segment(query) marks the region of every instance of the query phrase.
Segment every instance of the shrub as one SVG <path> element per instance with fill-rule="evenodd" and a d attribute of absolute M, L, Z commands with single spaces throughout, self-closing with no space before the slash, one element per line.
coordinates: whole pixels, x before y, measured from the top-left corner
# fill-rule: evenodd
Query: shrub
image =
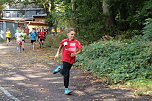
<path fill-rule="evenodd" d="M 78 56 L 78 60 L 77 61 L 76 66 L 82 67 L 101 77 L 105 77 L 109 78 L 108 82 L 111 83 L 123 83 L 129 80 L 134 80 L 132 79 L 140 78 L 151 79 L 152 77 L 152 65 L 151 67 L 152 61 L 152 48 L 150 44 L 147 43 L 149 42 L 144 42 L 140 41 L 141 36 L 140 35 L 138 39 L 137 35 L 135 39 L 134 37 L 132 40 L 116 41 L 115 40 L 111 41 L 106 41 L 96 42 L 85 47 L 84 46 L 83 52 L 82 54 Z"/>
<path fill-rule="evenodd" d="M 54 35 L 48 34 L 45 41 L 45 45 L 44 43 L 45 47 L 47 47 L 58 48 L 61 41 L 62 40 L 67 37 L 66 36 L 63 32 L 62 34 L 58 34 Z"/>
<path fill-rule="evenodd" d="M 147 41 L 152 41 L 152 19 L 150 18 L 145 20 L 147 21 L 144 23 L 145 27 L 143 28 L 143 32 L 144 36 L 143 34 L 143 39 Z"/>

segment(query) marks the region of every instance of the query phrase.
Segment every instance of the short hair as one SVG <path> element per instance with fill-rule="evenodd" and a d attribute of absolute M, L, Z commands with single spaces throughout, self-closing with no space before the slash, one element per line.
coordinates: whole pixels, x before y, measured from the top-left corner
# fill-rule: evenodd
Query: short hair
<path fill-rule="evenodd" d="M 72 31 L 76 32 L 75 31 L 75 29 L 73 28 L 69 28 L 64 31 L 67 33 L 68 33 Z"/>

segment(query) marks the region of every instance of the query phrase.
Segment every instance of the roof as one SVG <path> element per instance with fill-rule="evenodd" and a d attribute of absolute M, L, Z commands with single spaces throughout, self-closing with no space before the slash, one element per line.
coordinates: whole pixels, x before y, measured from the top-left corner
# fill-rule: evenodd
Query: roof
<path fill-rule="evenodd" d="M 24 21 L 29 20 L 27 21 L 32 21 L 34 19 L 32 18 L 2 18 L 2 20 L 15 20 Z"/>
<path fill-rule="evenodd" d="M 10 22 L 17 23 L 17 20 L 10 20 L 0 19 L 0 22 Z M 23 20 L 21 21 L 18 22 L 20 23 L 27 23 Z"/>
<path fill-rule="evenodd" d="M 33 11 L 38 10 L 43 10 L 43 8 L 35 8 L 23 9 L 25 8 L 21 9 L 9 8 L 11 9 L 3 9 L 3 11 L 17 11 L 26 10 L 30 10 L 32 11 L 35 10 Z"/>
<path fill-rule="evenodd" d="M 28 25 L 39 25 L 44 26 L 48 26 L 48 24 L 46 23 L 41 22 L 37 22 L 31 21 L 33 22 L 28 22 Z"/>

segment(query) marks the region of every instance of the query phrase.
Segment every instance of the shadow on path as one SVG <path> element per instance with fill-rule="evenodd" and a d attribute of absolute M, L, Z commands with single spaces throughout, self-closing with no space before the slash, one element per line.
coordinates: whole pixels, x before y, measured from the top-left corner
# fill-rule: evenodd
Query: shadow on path
<path fill-rule="evenodd" d="M 0 85 L 21 101 L 152 101 L 152 98 L 149 96 L 143 96 L 139 97 L 134 95 L 134 91 L 129 90 L 125 89 L 114 89 L 110 88 L 99 80 L 94 77 L 89 73 L 85 72 L 82 72 L 81 70 L 74 68 L 72 68 L 71 73 L 70 83 L 70 87 L 73 91 L 72 95 L 68 96 L 64 94 L 63 80 L 61 75 L 59 74 L 53 75 L 52 72 L 55 67 L 57 64 L 52 60 L 48 59 L 48 54 L 52 54 L 51 50 L 39 49 L 35 50 L 37 51 L 32 51 L 31 48 L 30 43 L 26 43 L 25 51 L 21 53 L 16 53 L 16 48 L 14 43 L 13 43 L 9 46 L 4 45 L 6 44 L 1 44 L 0 47 L 0 58 L 1 56 L 0 65 Z M 1 91 L 0 92 L 0 101 L 14 101 L 9 98 Z"/>

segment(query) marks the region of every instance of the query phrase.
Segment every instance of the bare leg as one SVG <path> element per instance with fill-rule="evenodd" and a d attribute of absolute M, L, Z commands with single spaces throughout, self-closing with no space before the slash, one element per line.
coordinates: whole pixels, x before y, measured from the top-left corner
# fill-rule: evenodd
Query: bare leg
<path fill-rule="evenodd" d="M 6 41 L 7 39 L 7 46 L 9 43 L 9 39 L 7 37 Z"/>
<path fill-rule="evenodd" d="M 22 48 L 24 52 L 24 41 L 22 41 Z"/>
<path fill-rule="evenodd" d="M 35 42 L 33 42 L 33 52 L 35 47 Z"/>

